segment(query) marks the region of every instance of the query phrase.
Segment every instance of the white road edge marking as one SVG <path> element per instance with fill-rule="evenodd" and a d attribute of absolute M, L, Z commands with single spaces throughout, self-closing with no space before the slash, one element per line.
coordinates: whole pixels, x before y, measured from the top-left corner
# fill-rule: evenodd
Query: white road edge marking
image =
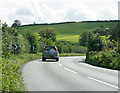
<path fill-rule="evenodd" d="M 63 65 L 59 63 L 60 67 L 61 66 Z"/>
<path fill-rule="evenodd" d="M 63 68 L 73 73 L 77 74 L 78 73 L 74 71 L 65 67 Z"/>
<path fill-rule="evenodd" d="M 105 82 L 91 77 L 87 77 L 90 79 L 96 81 L 100 83 L 102 83 L 109 86 L 113 87 L 117 89 L 120 89 L 120 88 L 116 86 Z"/>

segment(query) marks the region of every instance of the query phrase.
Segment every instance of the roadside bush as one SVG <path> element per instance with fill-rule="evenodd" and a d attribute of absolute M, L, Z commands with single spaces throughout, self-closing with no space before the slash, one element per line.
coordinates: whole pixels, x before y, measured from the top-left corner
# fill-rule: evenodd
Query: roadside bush
<path fill-rule="evenodd" d="M 115 69 L 119 69 L 120 70 L 119 64 L 118 63 L 119 57 L 119 53 L 117 53 L 111 50 L 106 50 L 104 51 L 96 52 L 92 51 L 88 52 L 86 58 L 85 62 L 86 61 L 88 63 L 89 63 L 93 65 L 99 66 L 107 68 Z"/>
<path fill-rule="evenodd" d="M 33 53 L 38 53 L 40 51 L 39 48 L 39 40 L 40 38 L 38 33 L 26 33 L 25 38 L 28 39 L 30 46 L 30 51 L 28 52 Z"/>
<path fill-rule="evenodd" d="M 2 58 L 2 91 L 3 93 L 8 92 L 23 91 L 25 91 L 25 89 L 21 76 L 22 72 L 21 74 L 21 68 L 25 63 L 33 60 L 39 59 L 43 56 L 42 55 L 41 53 L 37 54 L 25 54 L 11 55 L 12 56 L 8 59 Z"/>
<path fill-rule="evenodd" d="M 26 40 L 21 34 L 21 39 L 23 42 L 22 41 L 23 47 L 22 45 L 23 51 L 23 53 L 29 53 L 30 51 L 30 44 L 27 38 Z"/>
<path fill-rule="evenodd" d="M 85 31 L 81 33 L 79 37 L 79 45 L 82 46 L 86 46 L 87 44 L 87 37 L 88 31 Z"/>
<path fill-rule="evenodd" d="M 62 48 L 63 44 L 62 42 L 56 41 L 56 45 L 57 47 L 59 52 L 61 53 L 62 52 Z"/>
<path fill-rule="evenodd" d="M 118 41 L 118 38 L 120 38 L 119 34 L 120 35 L 119 31 L 120 33 L 120 21 L 119 23 L 113 26 L 110 31 L 111 35 L 110 39 L 113 40 Z"/>
<path fill-rule="evenodd" d="M 111 28 L 109 31 L 109 29 L 105 29 L 101 28 L 102 29 L 97 29 L 90 31 L 89 30 L 88 39 L 87 46 L 88 44 L 88 50 L 86 56 L 86 62 L 91 64 L 94 65 L 108 68 L 113 69 L 115 69 L 120 70 L 120 55 L 118 51 L 119 51 L 119 42 L 118 44 L 119 40 L 117 43 L 117 38 L 119 37 L 115 38 L 114 34 L 118 32 L 119 31 L 115 31 L 119 29 L 118 28 L 117 25 L 115 28 L 114 26 L 114 30 L 112 27 L 112 32 L 110 33 Z M 118 36 L 117 33 L 116 35 Z M 108 32 L 105 32 L 106 31 Z"/>
<path fill-rule="evenodd" d="M 10 53 L 15 54 L 25 53 L 23 52 L 25 51 L 24 44 L 26 43 L 24 43 L 22 35 L 19 35 L 19 31 L 17 29 L 13 28 L 7 26 L 7 24 L 3 24 L 2 27 L 2 54 L 4 58 L 9 58 L 10 57 Z"/>
<path fill-rule="evenodd" d="M 62 47 L 62 53 L 71 53 L 72 51 L 72 47 L 73 49 L 72 45 L 68 44 L 64 45 Z"/>
<path fill-rule="evenodd" d="M 74 45 L 72 49 L 72 52 L 75 53 L 87 53 L 87 47 L 80 46 L 78 45 Z"/>
<path fill-rule="evenodd" d="M 100 36 L 98 35 L 100 34 L 95 34 L 93 33 L 94 29 L 93 31 L 89 31 L 88 37 L 87 48 L 88 46 L 88 51 L 102 51 L 105 45 L 105 42 L 104 44 Z"/>
<path fill-rule="evenodd" d="M 27 47 L 28 50 L 29 48 L 29 43 L 26 42 L 26 43 L 23 41 L 24 39 L 22 35 L 21 35 L 17 36 L 17 37 L 14 44 L 12 45 L 13 49 L 13 53 L 16 54 L 20 54 L 25 53 Z M 11 40 L 11 42 L 12 42 L 12 41 Z"/>
<path fill-rule="evenodd" d="M 4 59 L 3 57 L 2 62 L 2 90 L 3 92 L 8 91 L 24 91 L 23 82 L 22 84 L 21 78 L 21 74 L 19 70 L 19 68 L 22 66 L 20 64 L 22 63 L 17 62 L 19 63 L 15 62 L 15 60 L 11 58 L 11 60 L 9 59 Z"/>
<path fill-rule="evenodd" d="M 99 34 L 101 36 L 108 36 L 110 33 L 110 29 L 108 28 L 104 28 L 104 26 L 100 26 L 102 27 L 99 27 L 93 30 L 94 35 L 95 34 Z"/>

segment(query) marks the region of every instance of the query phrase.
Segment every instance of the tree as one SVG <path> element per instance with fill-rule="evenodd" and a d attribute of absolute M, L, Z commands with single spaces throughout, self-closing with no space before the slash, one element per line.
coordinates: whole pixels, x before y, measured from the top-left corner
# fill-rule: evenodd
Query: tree
<path fill-rule="evenodd" d="M 102 36 L 106 35 L 107 37 L 110 33 L 110 32 L 109 28 L 99 27 L 97 28 L 92 31 L 96 34 L 98 34 Z"/>
<path fill-rule="evenodd" d="M 17 20 L 16 19 L 12 25 L 12 27 L 16 27 L 21 26 L 21 21 Z"/>
<path fill-rule="evenodd" d="M 52 29 L 44 29 L 38 32 L 41 38 L 42 37 L 46 39 L 51 39 L 53 41 L 57 40 L 56 39 L 56 32 Z"/>
<path fill-rule="evenodd" d="M 112 41 L 116 41 L 118 44 L 117 48 L 118 46 L 117 51 L 119 54 L 120 52 L 120 22 L 117 23 L 117 24 L 112 27 L 110 31 L 111 35 L 110 40 Z"/>
<path fill-rule="evenodd" d="M 84 46 L 86 46 L 87 40 L 87 33 L 89 32 L 85 31 L 84 32 L 83 31 L 79 37 L 79 45 Z"/>
<path fill-rule="evenodd" d="M 35 53 L 39 52 L 40 48 L 39 50 L 39 37 L 38 33 L 26 33 L 26 35 L 24 36 L 27 40 L 28 39 L 31 49 L 30 48 L 30 53 Z"/>
<path fill-rule="evenodd" d="M 118 24 L 112 27 L 111 30 L 111 35 L 110 39 L 112 39 L 116 41 L 118 40 L 118 37 L 120 37 L 119 34 L 120 36 L 119 32 L 120 28 L 120 23 L 118 23 Z"/>
<path fill-rule="evenodd" d="M 118 52 L 120 55 L 120 24 L 119 22 L 118 33 Z M 119 61 L 120 61 L 120 60 L 119 59 Z"/>
<path fill-rule="evenodd" d="M 99 34 L 92 33 L 95 31 L 93 30 L 94 31 L 89 31 L 88 38 L 87 47 L 88 45 L 88 51 L 99 51 L 103 50 L 104 46 L 104 42 L 103 44 L 101 37 L 100 38 Z"/>
<path fill-rule="evenodd" d="M 62 47 L 64 44 L 62 42 L 58 41 L 57 40 L 55 44 L 57 47 L 59 52 L 61 53 L 62 51 Z"/>
<path fill-rule="evenodd" d="M 8 53 L 20 54 L 18 53 L 23 53 L 24 49 L 23 48 L 24 44 L 23 46 L 23 41 L 20 35 L 19 34 L 18 30 L 14 28 L 8 27 L 6 23 L 4 24 L 2 24 L 2 53 L 6 58 L 6 55 L 10 54 Z"/>

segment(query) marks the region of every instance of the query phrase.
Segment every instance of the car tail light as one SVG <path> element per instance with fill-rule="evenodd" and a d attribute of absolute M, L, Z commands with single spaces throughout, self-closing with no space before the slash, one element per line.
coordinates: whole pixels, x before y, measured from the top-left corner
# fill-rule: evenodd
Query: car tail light
<path fill-rule="evenodd" d="M 45 49 L 45 47 L 43 50 L 43 54 Z"/>
<path fill-rule="evenodd" d="M 57 48 L 55 48 L 56 52 L 57 54 Z"/>

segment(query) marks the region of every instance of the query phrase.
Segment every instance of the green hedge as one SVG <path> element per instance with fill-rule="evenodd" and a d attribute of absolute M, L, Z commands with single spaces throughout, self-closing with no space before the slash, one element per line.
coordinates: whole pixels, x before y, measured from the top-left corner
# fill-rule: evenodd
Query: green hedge
<path fill-rule="evenodd" d="M 119 56 L 120 58 L 119 53 L 115 53 L 117 52 L 110 50 L 112 51 L 106 51 L 94 52 L 92 51 L 87 53 L 86 60 L 85 59 L 86 62 L 91 64 L 97 66 L 108 68 L 113 69 L 120 70 L 120 66 L 119 65 L 120 61 Z"/>

